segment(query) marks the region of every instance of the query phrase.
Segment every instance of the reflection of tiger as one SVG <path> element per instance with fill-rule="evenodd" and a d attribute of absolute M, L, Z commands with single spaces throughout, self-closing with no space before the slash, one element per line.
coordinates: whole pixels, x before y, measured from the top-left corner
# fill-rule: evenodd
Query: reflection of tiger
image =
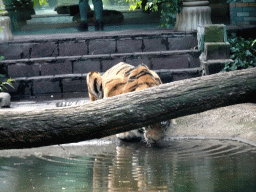
<path fill-rule="evenodd" d="M 156 86 L 162 83 L 160 77 L 153 71 L 149 70 L 147 66 L 141 65 L 135 68 L 134 66 L 121 62 L 111 68 L 105 72 L 103 76 L 96 72 L 90 72 L 87 76 L 87 84 L 88 88 L 89 96 L 92 101 L 121 94 L 144 89 L 151 87 Z M 144 133 L 145 140 L 149 143 L 153 143 L 158 142 L 163 139 L 167 130 L 170 125 L 170 121 L 165 121 L 160 123 L 159 123 L 142 128 L 123 133 L 117 134 L 117 137 L 124 140 L 129 140 L 133 139 L 142 138 Z"/>

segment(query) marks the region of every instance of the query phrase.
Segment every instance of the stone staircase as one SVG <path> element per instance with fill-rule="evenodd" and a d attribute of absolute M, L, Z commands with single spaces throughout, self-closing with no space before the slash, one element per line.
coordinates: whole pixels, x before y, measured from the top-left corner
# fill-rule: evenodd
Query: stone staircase
<path fill-rule="evenodd" d="M 7 76 L 15 79 L 14 90 L 7 90 L 11 93 L 13 100 L 28 99 L 45 99 L 52 98 L 57 99 L 75 97 L 87 97 L 86 76 L 88 72 L 93 71 L 104 72 L 114 65 L 122 61 L 136 66 L 142 63 L 146 64 L 149 68 L 156 71 L 160 76 L 164 83 L 194 77 L 201 76 L 202 72 L 199 59 L 200 51 L 193 48 L 198 45 L 197 40 L 196 33 L 174 32 L 170 30 L 126 30 L 126 31 L 82 33 L 63 34 L 16 36 L 14 41 L 0 43 L 0 55 L 4 56 L 5 60 L 0 61 L 0 74 L 6 74 Z"/>

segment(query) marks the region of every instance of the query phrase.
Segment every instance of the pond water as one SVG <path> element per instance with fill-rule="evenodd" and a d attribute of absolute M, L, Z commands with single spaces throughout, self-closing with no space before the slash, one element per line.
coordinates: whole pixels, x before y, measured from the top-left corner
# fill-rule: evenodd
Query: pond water
<path fill-rule="evenodd" d="M 206 192 L 210 191 L 219 192 L 232 192 L 237 191 L 256 192 L 256 147 L 234 141 L 204 140 L 174 140 L 160 146 L 152 147 L 147 146 L 143 143 L 122 143 L 102 142 L 100 145 L 96 142 L 85 142 L 79 145 L 65 145 L 46 148 L 42 153 L 42 148 L 34 149 L 33 153 L 25 156 L 18 152 L 10 156 L 0 157 L 0 191 L 16 192 L 45 191 L 125 191 L 173 191 Z"/>

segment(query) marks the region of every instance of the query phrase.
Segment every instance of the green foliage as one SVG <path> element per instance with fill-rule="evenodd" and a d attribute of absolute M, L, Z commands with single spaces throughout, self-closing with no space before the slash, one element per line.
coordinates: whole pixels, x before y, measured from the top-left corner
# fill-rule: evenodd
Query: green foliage
<path fill-rule="evenodd" d="M 141 1 L 139 0 L 126 0 L 126 2 L 130 2 L 133 4 L 130 5 L 130 9 L 128 10 L 133 10 L 133 11 L 138 8 L 142 8 L 141 3 L 142 5 L 142 0 Z"/>
<path fill-rule="evenodd" d="M 256 66 L 256 40 L 241 38 L 243 37 L 237 37 L 236 34 L 232 34 L 229 38 L 228 36 L 228 40 L 230 44 L 231 57 L 229 57 L 235 61 L 232 63 L 230 62 L 225 64 L 223 71 L 229 71 L 243 69 L 254 67 Z"/>
<path fill-rule="evenodd" d="M 13 88 L 12 84 L 14 80 L 10 78 L 11 79 L 8 79 L 5 83 L 3 79 L 5 76 L 1 74 L 0 75 L 0 92 L 1 92 L 5 91 L 3 90 L 6 89 L 6 85 L 11 86 L 13 89 L 14 87 Z M 0 56 L 0 60 L 3 60 L 4 58 L 4 56 Z"/>
<path fill-rule="evenodd" d="M 8 78 L 6 82 L 3 82 L 2 78 L 5 76 L 0 74 L 0 92 L 1 92 L 5 91 L 3 90 L 6 89 L 6 85 L 10 86 L 10 87 L 14 88 L 12 85 L 12 84 L 14 80 L 10 78 L 9 80 Z"/>
<path fill-rule="evenodd" d="M 48 5 L 47 0 L 40 0 L 38 1 L 41 6 L 44 5 Z M 37 0 L 34 0 L 34 7 L 36 4 Z"/>
<path fill-rule="evenodd" d="M 132 2 L 132 4 L 130 6 L 130 10 L 134 10 L 137 8 L 144 8 L 145 10 L 149 10 L 153 12 L 157 12 L 160 11 L 161 13 L 161 27 L 167 28 L 171 28 L 175 25 L 177 13 L 179 13 L 181 10 L 183 5 L 181 0 L 148 0 L 148 1 L 145 6 L 146 7 L 142 7 L 142 0 L 125 0 L 128 2 Z"/>
<path fill-rule="evenodd" d="M 176 17 L 179 12 L 180 14 L 181 8 L 182 10 L 183 5 L 181 0 L 166 0 L 162 2 L 161 19 L 161 27 L 167 28 L 171 28 L 174 27 L 176 21 Z"/>

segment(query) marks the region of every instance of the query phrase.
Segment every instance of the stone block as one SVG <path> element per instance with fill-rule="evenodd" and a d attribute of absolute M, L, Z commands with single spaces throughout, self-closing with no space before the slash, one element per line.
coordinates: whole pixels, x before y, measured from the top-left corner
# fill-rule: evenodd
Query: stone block
<path fill-rule="evenodd" d="M 162 57 L 152 58 L 151 60 L 152 68 L 153 70 L 164 69 L 174 69 L 189 68 L 189 56 L 187 55 L 173 55 L 169 57 Z"/>
<path fill-rule="evenodd" d="M 47 61 L 49 62 L 45 61 L 45 62 L 41 64 L 41 74 L 42 76 L 49 75 L 68 74 L 72 73 L 72 68 L 71 61 L 64 59 L 60 59 L 62 60 L 57 60 Z"/>
<path fill-rule="evenodd" d="M 230 8 L 230 11 L 235 12 L 242 12 L 243 11 L 243 7 L 233 7 L 235 8 Z"/>
<path fill-rule="evenodd" d="M 213 74 L 218 73 L 225 67 L 225 63 L 229 62 L 233 62 L 233 60 L 229 59 L 225 59 L 221 60 L 222 59 L 218 60 L 207 60 L 209 61 L 200 60 L 201 66 L 203 70 L 203 75 L 209 75 Z"/>
<path fill-rule="evenodd" d="M 198 42 L 196 37 L 190 36 L 186 36 L 188 37 L 178 38 L 168 38 L 169 46 L 169 50 L 180 50 L 191 49 L 195 47 L 196 45 L 197 47 Z"/>
<path fill-rule="evenodd" d="M 256 11 L 256 7 L 243 7 L 243 11 L 246 12 L 255 12 Z M 256 0 L 252 0 L 254 1 Z"/>
<path fill-rule="evenodd" d="M 6 60 L 7 59 L 18 59 L 29 58 L 30 56 L 31 51 L 29 51 L 32 44 L 30 43 L 17 43 L 13 44 L 1 44 L 0 47 L 0 55 L 4 56 Z"/>
<path fill-rule="evenodd" d="M 31 58 L 49 57 L 54 57 L 59 56 L 58 47 L 58 43 L 54 42 L 41 42 L 39 43 L 35 43 L 31 45 L 30 50 L 32 50 L 31 53 Z"/>
<path fill-rule="evenodd" d="M 233 19 L 237 22 L 241 22 L 244 21 L 244 17 L 234 17 Z"/>
<path fill-rule="evenodd" d="M 236 25 L 237 23 L 235 19 L 233 18 L 234 19 L 231 18 L 230 24 L 232 25 Z"/>
<path fill-rule="evenodd" d="M 142 52 L 142 40 L 130 39 L 126 38 L 124 39 L 119 39 L 117 42 L 117 49 L 118 53 L 127 53 Z"/>
<path fill-rule="evenodd" d="M 250 3 L 251 2 L 255 2 L 255 0 L 244 0 L 241 2 L 246 2 Z"/>
<path fill-rule="evenodd" d="M 143 39 L 144 47 L 143 52 L 154 51 L 162 51 L 170 49 L 168 47 L 169 43 L 167 39 L 165 38 L 153 38 L 151 39 Z"/>
<path fill-rule="evenodd" d="M 173 81 L 177 81 L 187 79 L 198 77 L 202 76 L 202 71 L 200 70 L 180 70 L 178 71 L 174 71 L 173 74 Z"/>
<path fill-rule="evenodd" d="M 131 64 L 129 65 L 137 66 L 141 64 L 147 65 L 150 69 L 150 60 L 149 59 L 141 58 L 131 57 L 133 58 L 130 58 L 126 59 L 126 63 Z"/>
<path fill-rule="evenodd" d="M 115 53 L 116 51 L 116 41 L 113 39 L 96 39 L 94 40 L 90 40 L 89 43 L 89 54 L 91 55 L 102 54 L 106 54 Z"/>
<path fill-rule="evenodd" d="M 204 31 L 205 29 L 204 34 L 204 42 L 224 42 L 225 37 L 224 36 L 225 25 L 219 24 L 221 25 L 206 25 Z"/>
<path fill-rule="evenodd" d="M 8 89 L 8 92 L 12 94 L 13 96 L 13 92 L 15 95 L 25 96 L 26 95 L 30 95 L 34 92 L 33 89 L 33 80 L 29 80 L 26 78 L 18 78 L 20 79 L 16 79 L 12 85 L 13 85 L 14 89 Z"/>
<path fill-rule="evenodd" d="M 237 12 L 230 11 L 230 17 L 233 18 L 237 16 Z"/>
<path fill-rule="evenodd" d="M 59 48 L 60 56 L 74 56 L 83 55 L 87 55 L 87 53 L 88 49 L 87 44 L 85 40 L 77 42 L 73 41 L 66 41 L 62 42 L 59 44 Z"/>
<path fill-rule="evenodd" d="M 237 16 L 240 17 L 245 17 L 249 16 L 249 12 L 237 12 Z"/>
<path fill-rule="evenodd" d="M 252 21 L 256 21 L 256 17 L 245 17 L 244 20 L 245 22 Z"/>
<path fill-rule="evenodd" d="M 61 92 L 61 88 L 60 79 L 57 80 L 53 78 L 37 78 L 39 79 L 34 79 L 33 86 L 33 95 L 41 94 L 52 93 L 59 93 Z"/>
<path fill-rule="evenodd" d="M 100 60 L 98 59 L 85 59 L 87 60 L 75 61 L 73 62 L 74 72 L 75 73 L 88 73 L 92 71 L 96 71 L 99 72 L 101 71 L 100 66 Z"/>
<path fill-rule="evenodd" d="M 217 42 L 219 43 L 205 43 L 204 46 L 204 51 L 206 56 L 206 60 L 221 59 L 229 59 L 230 57 L 230 44 L 228 42 L 224 43 L 225 42 L 221 43 Z"/>
<path fill-rule="evenodd" d="M 29 77 L 36 76 L 40 75 L 40 68 L 38 64 L 34 64 L 34 63 L 29 65 L 24 62 L 25 63 L 19 63 L 12 65 L 8 65 L 8 76 L 12 78 L 21 77 Z"/>
<path fill-rule="evenodd" d="M 102 72 L 105 72 L 106 71 L 113 66 L 119 63 L 120 62 L 124 62 L 124 58 L 122 57 L 117 57 L 113 56 L 115 57 L 111 57 L 111 59 L 108 59 L 102 60 Z"/>
<path fill-rule="evenodd" d="M 249 16 L 252 17 L 256 17 L 256 10 L 252 12 L 249 12 Z"/>
<path fill-rule="evenodd" d="M 86 78 L 82 78 L 82 75 L 81 78 L 68 78 L 63 79 L 62 84 L 63 82 L 63 91 L 64 93 L 71 92 L 87 92 L 87 87 Z"/>
<path fill-rule="evenodd" d="M 249 22 L 236 22 L 237 25 L 249 25 L 251 23 Z"/>
<path fill-rule="evenodd" d="M 200 65 L 199 54 L 194 54 L 196 55 L 193 54 L 188 56 L 189 64 L 189 68 L 193 68 L 200 67 Z"/>

